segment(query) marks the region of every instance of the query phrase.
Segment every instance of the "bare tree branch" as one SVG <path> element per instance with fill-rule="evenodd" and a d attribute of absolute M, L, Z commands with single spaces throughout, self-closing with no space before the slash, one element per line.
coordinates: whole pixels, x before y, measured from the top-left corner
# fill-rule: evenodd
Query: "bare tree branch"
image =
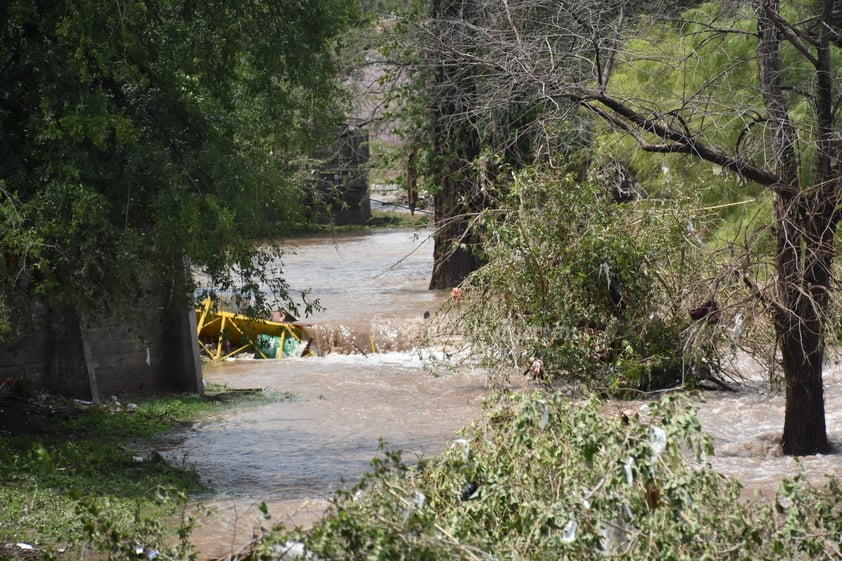
<path fill-rule="evenodd" d="M 661 124 L 658 120 L 646 118 L 623 103 L 604 94 L 593 94 L 589 96 L 582 96 L 581 105 L 594 112 L 621 129 L 633 136 L 645 151 L 660 153 L 685 153 L 721 166 L 751 180 L 775 189 L 785 189 L 776 175 L 751 163 L 734 157 L 721 150 L 710 147 L 698 141 L 696 137 Z M 645 133 L 650 133 L 661 139 L 671 141 L 669 144 L 652 144 L 646 140 Z M 606 107 L 609 111 L 598 108 L 593 102 L 597 102 Z"/>

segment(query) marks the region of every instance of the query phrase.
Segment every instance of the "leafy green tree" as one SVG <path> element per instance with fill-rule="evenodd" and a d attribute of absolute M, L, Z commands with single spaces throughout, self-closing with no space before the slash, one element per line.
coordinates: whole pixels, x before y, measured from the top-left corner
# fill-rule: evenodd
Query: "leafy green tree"
<path fill-rule="evenodd" d="M 562 99 L 547 99 L 542 85 L 532 80 L 500 81 L 500 73 L 508 73 L 507 65 L 516 64 L 519 51 L 545 48 L 543 40 L 533 41 L 559 11 L 553 3 L 529 1 L 506 2 L 434 0 L 417 2 L 405 11 L 387 55 L 395 69 L 398 102 L 404 109 L 397 112 L 407 154 L 407 182 L 411 197 L 419 186 L 435 197 L 435 264 L 430 288 L 448 288 L 456 285 L 484 262 L 483 248 L 476 235 L 476 217 L 495 203 L 489 198 L 489 187 L 512 169 L 518 169 L 540 162 L 553 166 L 590 144 L 594 128 L 577 115 L 576 104 Z M 589 1 L 582 10 L 589 13 L 572 20 L 573 25 L 586 25 L 607 37 L 606 46 L 619 44 L 620 35 L 612 23 L 627 12 L 639 11 L 644 2 L 602 3 Z M 588 73 L 579 61 L 559 60 L 553 71 L 585 81 Z M 576 46 L 577 35 L 557 33 L 547 44 L 561 51 Z M 482 61 L 494 61 L 488 68 L 483 67 Z M 504 28 L 510 24 L 518 29 L 513 32 Z"/>
<path fill-rule="evenodd" d="M 298 186 L 294 178 L 295 160 L 310 151 L 318 139 L 342 118 L 335 51 L 341 34 L 358 19 L 358 5 L 342 0 L 313 2 L 146 0 L 107 2 L 95 0 L 9 0 L 0 7 L 0 216 L 0 255 L 4 256 L 3 303 L 36 296 L 49 304 L 90 313 L 135 302 L 144 280 L 163 273 L 164 278 L 184 278 L 185 259 L 205 272 L 221 288 L 236 287 L 260 296 L 260 284 L 272 286 L 285 298 L 284 281 L 266 266 L 273 260 L 251 243 L 256 236 L 280 236 L 298 217 Z"/>
<path fill-rule="evenodd" d="M 687 312 L 713 300 L 717 280 L 713 271 L 714 255 L 697 236 L 688 236 L 688 223 L 702 228 L 714 213 L 699 211 L 695 201 L 653 199 L 618 205 L 602 184 L 576 181 L 573 173 L 554 175 L 531 168 L 517 174 L 506 198 L 494 209 L 485 212 L 481 221 L 488 262 L 466 279 L 464 301 L 457 304 L 444 328 L 458 330 L 470 343 L 474 356 L 482 357 L 487 367 L 504 379 L 512 372 L 530 374 L 549 386 L 559 381 L 614 393 L 644 391 L 679 385 L 691 386 L 703 379 L 716 384 L 720 360 L 714 343 L 721 337 L 719 304 L 708 317 L 693 320 Z M 541 366 L 533 368 L 530 360 L 538 359 Z"/>
<path fill-rule="evenodd" d="M 458 63 L 458 59 L 433 50 L 420 51 L 416 49 L 416 41 L 444 41 L 449 34 L 459 32 L 461 41 L 471 45 L 473 40 L 470 29 L 453 30 L 447 23 L 452 20 L 470 21 L 479 16 L 474 1 L 433 0 L 425 5 L 416 5 L 414 18 L 426 23 L 418 27 L 412 23 L 398 28 L 398 43 L 389 50 L 389 56 L 397 62 L 397 72 L 409 74 L 400 91 L 403 110 L 399 113 L 408 156 L 408 186 L 411 199 L 418 190 L 415 179 L 420 176 L 425 190 L 433 195 L 435 216 L 434 267 L 430 284 L 430 289 L 445 289 L 456 286 L 479 265 L 479 248 L 477 236 L 470 226 L 477 214 L 485 207 L 486 199 L 475 174 L 481 148 L 477 122 L 470 117 L 474 110 L 478 79 L 471 68 Z"/>
<path fill-rule="evenodd" d="M 499 90 L 495 76 L 464 62 L 465 57 L 484 57 L 490 49 L 488 38 L 476 32 L 498 17 L 498 9 L 483 1 L 435 0 L 416 4 L 392 35 L 394 42 L 386 50 L 397 77 L 393 96 L 401 107 L 396 113 L 407 156 L 407 181 L 410 194 L 422 189 L 434 196 L 435 230 L 434 268 L 430 288 L 441 289 L 457 286 L 484 262 L 484 251 L 476 229 L 478 216 L 486 209 L 494 206 L 490 190 L 508 170 L 521 168 L 539 160 L 547 161 L 582 145 L 582 135 L 563 125 L 554 111 L 556 104 L 545 106 L 534 103 L 530 85 Z"/>

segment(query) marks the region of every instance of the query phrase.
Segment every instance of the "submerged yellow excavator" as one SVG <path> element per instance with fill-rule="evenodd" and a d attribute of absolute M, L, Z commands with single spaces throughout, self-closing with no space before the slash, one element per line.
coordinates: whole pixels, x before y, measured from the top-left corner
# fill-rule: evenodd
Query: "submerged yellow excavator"
<path fill-rule="evenodd" d="M 204 300 L 201 308 L 196 309 L 197 319 L 197 337 L 200 348 L 204 354 L 217 362 L 246 351 L 254 352 L 255 358 L 276 359 L 301 356 L 308 352 L 308 343 L 303 337 L 303 331 L 301 327 L 292 323 L 265 320 L 231 312 L 213 310 L 213 301 L 209 298 Z"/>

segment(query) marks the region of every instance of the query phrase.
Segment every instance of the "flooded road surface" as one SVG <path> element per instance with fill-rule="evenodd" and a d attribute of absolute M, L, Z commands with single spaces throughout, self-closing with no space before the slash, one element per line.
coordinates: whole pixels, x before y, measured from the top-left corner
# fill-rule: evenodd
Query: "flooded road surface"
<path fill-rule="evenodd" d="M 325 310 L 302 320 L 316 323 L 354 321 L 372 318 L 421 318 L 419 314 L 434 307 L 444 292 L 427 290 L 431 275 L 433 246 L 430 229 L 412 230 L 403 229 L 371 233 L 342 234 L 295 239 L 294 252 L 284 256 L 284 275 L 293 292 L 310 289 L 312 297 L 319 299 Z"/>
<path fill-rule="evenodd" d="M 332 353 L 361 353 L 412 350 L 412 338 L 425 313 L 434 311 L 449 292 L 428 290 L 433 260 L 431 230 L 417 230 L 399 230 L 312 237 L 295 240 L 294 252 L 284 257 L 284 275 L 295 297 L 306 289 L 310 291 L 308 298 L 317 300 L 324 309 L 307 318 L 300 318 L 307 327 L 304 334 L 313 342 L 313 349 L 320 355 Z"/>
<path fill-rule="evenodd" d="M 166 454 L 170 461 L 192 464 L 214 489 L 213 495 L 200 498 L 215 511 L 212 516 L 201 518 L 193 536 L 202 560 L 224 556 L 247 544 L 260 526 L 283 520 L 290 525 L 310 523 L 322 512 L 332 492 L 362 475 L 378 452 L 380 439 L 386 440 L 389 449 L 402 449 L 406 459 L 437 453 L 458 436 L 458 430 L 481 414 L 481 402 L 488 389 L 482 372 L 428 372 L 412 350 L 412 333 L 423 326 L 423 312 L 434 310 L 448 293 L 427 291 L 432 261 L 432 244 L 423 233 L 403 230 L 297 240 L 298 252 L 285 258 L 285 276 L 294 290 L 310 289 L 327 309 L 308 320 L 322 347 L 341 351 L 297 359 L 266 360 L 238 359 L 219 364 L 205 363 L 204 376 L 208 383 L 221 383 L 230 388 L 263 388 L 277 398 L 274 402 L 241 406 L 174 436 L 174 445 Z M 799 468 L 795 459 L 779 456 L 776 445 L 783 426 L 784 396 L 766 391 L 762 376 L 735 393 L 709 392 L 700 412 L 704 428 L 714 437 L 717 455 L 713 462 L 716 468 L 743 481 L 749 495 L 756 490 L 770 495 L 782 477 L 794 475 Z M 838 366 L 827 367 L 826 402 L 828 433 L 836 450 L 842 450 L 842 375 Z M 842 455 L 837 453 L 800 459 L 809 479 L 820 482 L 824 473 L 842 474 Z M 273 522 L 261 521 L 258 505 L 265 500 Z M 369 352 L 372 339 L 379 353 Z"/>

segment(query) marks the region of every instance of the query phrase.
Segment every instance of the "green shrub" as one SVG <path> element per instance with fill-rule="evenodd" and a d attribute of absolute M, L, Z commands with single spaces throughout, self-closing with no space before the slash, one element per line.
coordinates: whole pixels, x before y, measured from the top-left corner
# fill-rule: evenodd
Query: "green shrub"
<path fill-rule="evenodd" d="M 324 560 L 414 560 L 545 559 L 715 560 L 813 559 L 821 552 L 829 558 L 838 558 L 842 527 L 842 507 L 837 480 L 831 479 L 823 490 L 811 487 L 799 476 L 783 483 L 773 504 L 741 499 L 741 486 L 710 468 L 711 440 L 701 432 L 700 423 L 687 397 L 668 397 L 641 407 L 636 413 L 612 414 L 597 400 L 574 402 L 557 395 L 537 393 L 500 395 L 487 403 L 485 419 L 470 428 L 438 458 L 410 466 L 402 462 L 398 452 L 389 452 L 374 462 L 371 474 L 353 489 L 339 494 L 327 515 L 308 531 L 276 529 L 250 552 L 251 560 L 274 558 L 294 544 Z"/>
<path fill-rule="evenodd" d="M 496 211 L 489 211 L 482 219 L 488 263 L 463 283 L 465 301 L 452 309 L 444 329 L 458 330 L 472 350 L 498 377 L 526 370 L 530 356 L 543 361 L 545 381 L 575 381 L 612 391 L 655 389 L 677 385 L 708 374 L 717 365 L 715 350 L 725 331 L 718 322 L 690 319 L 689 311 L 721 297 L 718 283 L 712 280 L 713 257 L 699 234 L 713 217 L 696 207 L 695 200 L 642 200 L 625 204 L 615 203 L 606 186 L 577 182 L 571 175 L 558 178 L 529 171 L 516 176 L 508 197 Z"/>

